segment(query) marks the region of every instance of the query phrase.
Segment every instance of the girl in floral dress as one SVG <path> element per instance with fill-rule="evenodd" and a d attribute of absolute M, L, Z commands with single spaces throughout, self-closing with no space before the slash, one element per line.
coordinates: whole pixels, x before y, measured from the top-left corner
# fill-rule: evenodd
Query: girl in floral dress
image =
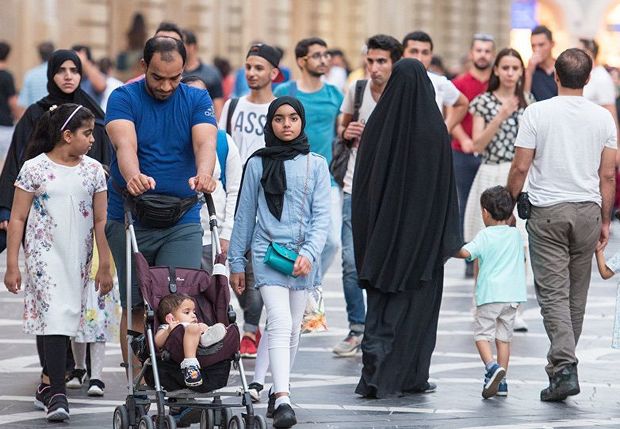
<path fill-rule="evenodd" d="M 54 106 L 41 117 L 26 152 L 26 160 L 15 182 L 15 194 L 8 228 L 6 288 L 14 294 L 20 290 L 22 282 L 18 261 L 20 243 L 23 237 L 26 271 L 24 278 L 24 331 L 41 337 L 43 348 L 43 379 L 36 392 L 35 405 L 47 410 L 47 420 L 62 421 L 70 418 L 65 386 L 65 374 L 67 349 L 70 337 L 75 336 L 79 327 L 82 292 L 89 280 L 93 247 L 93 230 L 96 238 L 100 259 L 94 287 L 102 294 L 108 293 L 113 284 L 110 268 L 110 252 L 104 232 L 107 207 L 107 190 L 103 168 L 100 163 L 85 155 L 93 144 L 94 114 L 82 105 L 64 104 L 59 107 Z"/>

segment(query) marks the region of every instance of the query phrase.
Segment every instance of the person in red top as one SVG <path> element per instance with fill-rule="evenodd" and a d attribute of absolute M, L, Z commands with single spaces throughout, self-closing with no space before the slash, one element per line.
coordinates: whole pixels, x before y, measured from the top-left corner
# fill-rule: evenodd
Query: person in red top
<path fill-rule="evenodd" d="M 452 129 L 452 147 L 454 168 L 460 213 L 460 222 L 462 231 L 465 208 L 471 186 L 480 164 L 480 160 L 473 150 L 472 134 L 473 116 L 468 112 L 460 123 Z M 487 90 L 487 85 L 491 72 L 495 51 L 495 43 L 492 35 L 479 33 L 474 35 L 469 54 L 472 66 L 469 71 L 456 78 L 452 81 L 458 90 L 466 96 L 469 101 Z M 469 278 L 473 277 L 473 266 L 471 262 L 467 262 L 465 275 Z"/>

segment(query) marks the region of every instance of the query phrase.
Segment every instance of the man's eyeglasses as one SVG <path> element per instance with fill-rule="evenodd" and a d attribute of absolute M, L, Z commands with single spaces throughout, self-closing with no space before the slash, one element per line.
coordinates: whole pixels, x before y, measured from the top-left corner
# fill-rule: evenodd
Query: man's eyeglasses
<path fill-rule="evenodd" d="M 323 53 L 317 52 L 315 54 L 309 55 L 304 56 L 303 58 L 310 58 L 317 61 L 321 59 L 322 58 L 328 61 L 331 59 L 331 54 L 327 52 Z"/>
<path fill-rule="evenodd" d="M 474 33 L 473 39 L 474 41 L 478 41 L 495 42 L 494 36 L 490 34 L 486 33 L 476 33 L 475 35 Z"/>

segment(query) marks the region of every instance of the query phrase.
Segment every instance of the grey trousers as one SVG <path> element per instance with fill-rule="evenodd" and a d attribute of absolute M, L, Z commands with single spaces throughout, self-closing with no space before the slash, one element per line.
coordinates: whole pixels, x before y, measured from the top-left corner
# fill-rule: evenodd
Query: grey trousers
<path fill-rule="evenodd" d="M 569 365 L 577 363 L 575 349 L 581 334 L 591 274 L 592 257 L 600 235 L 601 219 L 601 209 L 596 203 L 563 203 L 548 207 L 532 207 L 531 217 L 527 223 L 531 261 L 536 293 L 546 331 L 551 343 L 547 357 L 548 363 L 545 369 L 549 378 Z"/>

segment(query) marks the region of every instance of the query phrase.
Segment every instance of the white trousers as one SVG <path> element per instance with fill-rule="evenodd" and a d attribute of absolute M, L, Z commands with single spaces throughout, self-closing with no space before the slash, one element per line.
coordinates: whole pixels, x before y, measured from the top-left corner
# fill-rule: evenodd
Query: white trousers
<path fill-rule="evenodd" d="M 289 392 L 289 385 L 290 373 L 298 346 L 300 334 L 301 323 L 306 305 L 307 290 L 294 290 L 279 286 L 264 286 L 259 289 L 266 309 L 268 337 L 265 342 L 269 352 L 269 360 L 273 381 L 272 393 Z"/>

